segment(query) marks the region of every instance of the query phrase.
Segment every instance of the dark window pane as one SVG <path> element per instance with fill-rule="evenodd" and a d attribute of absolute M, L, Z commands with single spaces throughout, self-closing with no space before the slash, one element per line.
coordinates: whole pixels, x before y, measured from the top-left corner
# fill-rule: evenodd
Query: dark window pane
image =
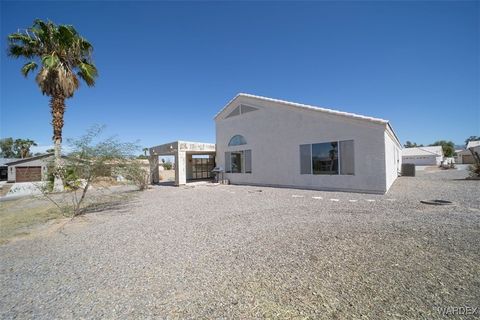
<path fill-rule="evenodd" d="M 300 173 L 303 174 L 311 174 L 312 172 L 312 164 L 311 149 L 311 145 L 309 144 L 303 144 L 305 145 L 300 145 Z"/>
<path fill-rule="evenodd" d="M 231 152 L 231 172 L 234 173 L 242 173 L 242 152 Z"/>
<path fill-rule="evenodd" d="M 251 150 L 245 150 L 245 173 L 252 173 L 252 163 L 251 154 Z"/>
<path fill-rule="evenodd" d="M 338 174 L 338 142 L 329 142 L 327 143 L 312 144 L 312 158 L 313 174 L 328 174 L 333 175 Z"/>

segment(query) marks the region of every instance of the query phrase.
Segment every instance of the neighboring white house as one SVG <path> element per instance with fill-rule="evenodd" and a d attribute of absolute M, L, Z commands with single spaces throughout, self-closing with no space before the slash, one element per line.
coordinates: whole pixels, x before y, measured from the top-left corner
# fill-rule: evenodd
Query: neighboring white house
<path fill-rule="evenodd" d="M 247 94 L 239 94 L 215 116 L 216 128 L 216 166 L 225 169 L 225 177 L 233 184 L 284 186 L 310 189 L 352 191 L 372 193 L 386 193 L 397 177 L 401 167 L 401 145 L 388 121 L 354 114 Z"/>
<path fill-rule="evenodd" d="M 470 150 L 471 149 L 475 152 L 476 152 L 480 154 L 480 141 L 469 141 L 467 145 L 466 150 L 457 151 L 456 162 L 460 164 L 472 164 L 474 163 L 474 159 L 472 154 Z"/>
<path fill-rule="evenodd" d="M 402 163 L 407 163 L 414 164 L 420 166 L 436 166 L 440 165 L 444 158 L 443 150 L 441 146 L 429 146 L 427 147 L 422 147 L 404 148 L 402 151 Z"/>

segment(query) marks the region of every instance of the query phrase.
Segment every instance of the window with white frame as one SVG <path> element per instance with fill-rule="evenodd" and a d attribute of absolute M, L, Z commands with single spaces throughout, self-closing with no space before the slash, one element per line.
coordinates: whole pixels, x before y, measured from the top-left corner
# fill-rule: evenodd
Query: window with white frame
<path fill-rule="evenodd" d="M 241 150 L 238 151 L 225 152 L 225 173 L 252 173 L 252 154 L 251 150 Z"/>
<path fill-rule="evenodd" d="M 335 141 L 320 143 L 300 145 L 300 173 L 303 174 L 326 175 L 354 175 L 354 140 L 347 140 L 345 141 Z"/>

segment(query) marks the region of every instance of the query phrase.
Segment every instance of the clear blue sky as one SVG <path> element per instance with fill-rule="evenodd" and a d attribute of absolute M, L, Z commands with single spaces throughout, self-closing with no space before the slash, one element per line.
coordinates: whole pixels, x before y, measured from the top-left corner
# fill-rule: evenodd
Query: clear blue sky
<path fill-rule="evenodd" d="M 458 1 L 454 2 L 231 2 L 39 2 L 1 1 L 1 136 L 32 138 L 42 145 L 49 145 L 52 134 L 48 98 L 42 96 L 32 76 L 25 80 L 19 71 L 24 61 L 11 59 L 6 54 L 6 38 L 9 33 L 30 26 L 35 18 L 50 19 L 57 23 L 71 24 L 95 46 L 94 57 L 100 73 L 97 84 L 93 89 L 83 85 L 73 99 L 67 100 L 68 108 L 65 117 L 64 137 L 77 137 L 93 124 L 106 124 L 108 135 L 117 134 L 124 141 L 140 140 L 142 145 L 149 146 L 179 139 L 215 142 L 214 116 L 238 91 L 332 108 L 390 120 L 402 142 L 408 140 L 426 144 L 438 139 L 448 139 L 460 144 L 470 135 L 480 135 L 479 70 L 479 2 Z"/>

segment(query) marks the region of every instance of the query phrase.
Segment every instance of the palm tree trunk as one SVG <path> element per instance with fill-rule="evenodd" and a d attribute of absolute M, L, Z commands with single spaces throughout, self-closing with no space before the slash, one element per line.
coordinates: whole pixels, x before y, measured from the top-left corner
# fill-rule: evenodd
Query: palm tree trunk
<path fill-rule="evenodd" d="M 55 159 L 54 164 L 54 183 L 53 192 L 62 192 L 64 189 L 61 173 L 62 167 L 63 165 L 61 155 L 62 131 L 64 123 L 63 116 L 64 118 L 65 104 L 65 97 L 60 95 L 51 97 L 50 103 L 52 116 L 53 136 L 54 146 L 54 155 Z"/>

